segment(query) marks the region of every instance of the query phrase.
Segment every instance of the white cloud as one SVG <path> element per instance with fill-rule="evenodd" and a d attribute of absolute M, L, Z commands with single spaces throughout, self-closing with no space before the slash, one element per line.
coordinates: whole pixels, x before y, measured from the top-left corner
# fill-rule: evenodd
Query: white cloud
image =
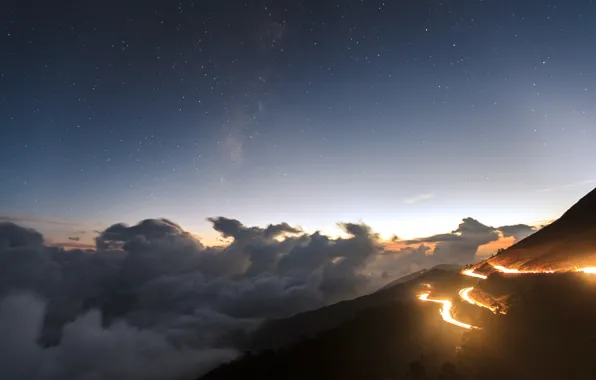
<path fill-rule="evenodd" d="M 414 204 L 431 199 L 435 197 L 435 195 L 431 193 L 426 193 L 418 195 L 405 199 L 405 203 L 410 204 Z"/>
<path fill-rule="evenodd" d="M 149 219 L 132 226 L 114 224 L 97 235 L 95 250 L 66 250 L 45 244 L 43 236 L 34 230 L 11 223 L 0 223 L 0 354 L 4 359 L 0 366 L 0 378 L 67 379 L 123 378 L 130 379 L 175 378 L 179 375 L 191 374 L 195 376 L 244 349 L 247 335 L 264 319 L 284 317 L 371 292 L 400 276 L 433 265 L 473 260 L 478 246 L 498 238 L 500 230 L 486 226 L 471 218 L 465 219 L 456 231 L 409 242 L 417 246 L 387 253 L 376 233 L 364 224 L 344 223 L 338 226 L 345 232 L 343 237 L 333 238 L 317 232 L 309 234 L 286 223 L 272 224 L 265 227 L 249 227 L 236 220 L 220 217 L 210 219 L 215 230 L 231 241 L 223 247 L 206 247 L 179 225 L 166 219 Z M 529 231 L 523 226 L 500 227 L 502 233 L 517 237 Z M 426 243 L 437 243 L 433 252 Z"/>

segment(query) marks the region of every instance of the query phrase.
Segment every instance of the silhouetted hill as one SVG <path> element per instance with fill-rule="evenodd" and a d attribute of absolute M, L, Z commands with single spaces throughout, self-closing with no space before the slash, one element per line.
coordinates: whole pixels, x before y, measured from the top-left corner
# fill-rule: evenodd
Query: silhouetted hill
<path fill-rule="evenodd" d="M 267 379 L 414 379 L 418 380 L 511 379 L 593 379 L 596 374 L 596 301 L 596 275 L 572 272 L 553 274 L 503 274 L 491 270 L 491 264 L 520 269 L 571 269 L 575 267 L 596 266 L 596 189 L 570 209 L 558 220 L 500 254 L 478 265 L 479 269 L 492 273 L 487 279 L 474 284 L 480 292 L 506 303 L 506 314 L 493 314 L 489 310 L 462 302 L 457 297 L 458 290 L 474 279 L 453 273 L 451 268 L 438 268 L 409 275 L 370 295 L 292 317 L 267 323 L 252 338 L 253 351 L 230 363 L 222 365 L 202 378 L 206 380 Z M 454 300 L 455 318 L 482 328 L 465 330 L 446 323 L 440 318 L 438 304 L 418 302 L 415 297 L 422 283 L 433 283 L 433 298 Z"/>
<path fill-rule="evenodd" d="M 445 359 L 453 356 L 453 346 L 458 340 L 457 334 L 444 329 L 436 313 L 412 299 L 408 302 L 370 308 L 337 328 L 323 333 L 314 338 L 305 340 L 291 347 L 276 351 L 270 350 L 257 355 L 247 354 L 229 365 L 222 366 L 203 377 L 204 380 L 237 379 L 370 379 L 392 378 L 404 376 L 409 362 L 415 360 L 424 352 L 429 352 L 435 357 Z"/>
<path fill-rule="evenodd" d="M 562 270 L 577 267 L 596 266 L 596 188 L 579 201 L 556 221 L 497 255 L 486 261 L 490 264 L 525 270 L 548 269 Z"/>
<path fill-rule="evenodd" d="M 355 317 L 361 311 L 369 308 L 392 304 L 397 301 L 412 297 L 418 291 L 420 282 L 442 282 L 449 278 L 456 277 L 457 270 L 450 266 L 439 266 L 434 268 L 414 273 L 394 282 L 374 293 L 353 300 L 345 301 L 315 310 L 300 313 L 291 317 L 265 322 L 257 331 L 252 334 L 250 348 L 256 351 L 265 349 L 278 348 L 312 336 L 318 333 L 335 327 L 345 321 Z"/>
<path fill-rule="evenodd" d="M 506 315 L 495 315 L 484 309 L 468 305 L 474 318 L 474 324 L 481 326 L 480 330 L 465 330 L 446 323 L 439 318 L 437 305 L 410 298 L 387 305 L 368 308 L 337 327 L 285 348 L 257 353 L 247 353 L 237 360 L 221 366 L 204 376 L 201 380 L 268 379 L 310 379 L 314 380 L 353 379 L 480 380 L 515 379 L 524 380 L 593 379 L 596 372 L 596 326 L 593 322 L 596 318 L 596 277 L 580 273 L 522 275 L 505 275 L 496 273 L 486 281 L 486 287 L 497 293 L 507 293 L 511 295 L 510 309 Z M 454 292 L 460 285 L 454 277 L 433 285 L 443 293 Z M 467 305 L 461 304 L 458 309 L 462 309 Z"/>
<path fill-rule="evenodd" d="M 579 273 L 545 274 L 526 275 L 510 275 L 496 273 L 480 285 L 494 294 L 510 294 L 509 307 L 507 315 L 494 315 L 489 312 L 481 312 L 476 323 L 483 328 L 466 335 L 467 340 L 460 352 L 459 366 L 472 377 L 489 376 L 497 374 L 503 378 L 526 379 L 593 379 L 596 375 L 596 362 L 592 361 L 596 354 L 596 301 L 596 276 Z"/>
<path fill-rule="evenodd" d="M 455 347 L 460 341 L 462 331 L 441 321 L 437 305 L 418 301 L 415 296 L 420 291 L 419 282 L 432 282 L 445 293 L 456 291 L 470 280 L 450 271 L 436 269 L 427 272 L 413 281 L 380 291 L 370 295 L 308 313 L 303 313 L 292 319 L 275 322 L 279 328 L 310 323 L 317 325 L 319 320 L 336 320 L 338 314 L 345 320 L 337 326 L 276 350 L 270 349 L 259 352 L 247 353 L 237 360 L 221 366 L 204 376 L 204 380 L 237 379 L 386 379 L 402 378 L 410 372 L 409 363 L 420 358 L 423 353 L 428 373 L 437 374 L 445 360 L 455 360 Z M 280 329 L 277 334 L 285 334 Z"/>

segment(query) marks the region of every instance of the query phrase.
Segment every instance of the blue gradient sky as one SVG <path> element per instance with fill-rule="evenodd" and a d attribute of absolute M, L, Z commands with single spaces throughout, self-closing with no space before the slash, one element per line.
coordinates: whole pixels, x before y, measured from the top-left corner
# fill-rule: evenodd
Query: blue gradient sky
<path fill-rule="evenodd" d="M 205 218 L 223 215 L 253 226 L 283 221 L 334 234 L 336 221 L 364 221 L 385 236 L 415 237 L 453 230 L 463 217 L 473 217 L 488 225 L 531 223 L 555 218 L 596 185 L 595 115 L 596 93 L 596 7 L 589 1 L 460 1 L 421 1 L 249 2 L 145 2 L 143 8 L 125 8 L 120 3 L 87 1 L 58 7 L 37 0 L 31 8 L 14 1 L 0 17 L 0 124 L 3 132 L 0 141 L 0 213 L 4 216 L 59 220 L 92 229 L 118 222 L 134 223 L 149 217 L 166 217 L 211 240 L 216 238 Z M 75 226 L 45 222 L 40 225 L 59 241 Z"/>

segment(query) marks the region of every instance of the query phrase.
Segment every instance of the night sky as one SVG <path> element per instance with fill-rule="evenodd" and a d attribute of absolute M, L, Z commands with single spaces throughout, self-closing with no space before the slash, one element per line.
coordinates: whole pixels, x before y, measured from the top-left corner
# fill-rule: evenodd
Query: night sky
<path fill-rule="evenodd" d="M 473 217 L 488 225 L 531 223 L 555 218 L 595 185 L 596 23 L 596 7 L 592 1 L 469 0 L 451 1 L 149 1 L 139 2 L 91 1 L 32 2 L 10 1 L 0 10 L 0 216 L 45 224 L 53 239 L 65 239 L 59 230 L 73 223 L 93 229 L 119 222 L 134 223 L 148 217 L 166 217 L 214 242 L 217 235 L 205 218 L 215 216 L 234 217 L 249 225 L 283 222 L 334 233 L 338 221 L 364 221 L 383 234 L 410 238 L 453 230 L 463 217 Z"/>

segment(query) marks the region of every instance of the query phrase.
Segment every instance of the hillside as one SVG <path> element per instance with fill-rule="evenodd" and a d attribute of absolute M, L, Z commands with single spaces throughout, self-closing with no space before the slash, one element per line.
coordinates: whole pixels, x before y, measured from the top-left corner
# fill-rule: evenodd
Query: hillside
<path fill-rule="evenodd" d="M 518 243 L 496 256 L 478 265 L 480 270 L 483 264 L 498 265 L 510 268 L 524 270 L 562 270 L 586 267 L 596 266 L 596 188 L 574 205 L 562 216 L 556 221 Z"/>
<path fill-rule="evenodd" d="M 204 376 L 200 380 L 269 379 L 314 379 L 373 380 L 392 379 L 441 380 L 564 379 L 592 379 L 596 369 L 593 359 L 596 354 L 596 327 L 593 323 L 596 317 L 596 280 L 589 275 L 580 273 L 517 275 L 495 273 L 481 286 L 495 294 L 509 294 L 512 298 L 506 315 L 495 315 L 486 310 L 456 301 L 460 313 L 458 317 L 483 327 L 476 330 L 465 330 L 444 322 L 439 317 L 436 305 L 419 302 L 412 298 L 386 305 L 368 308 L 337 327 L 284 348 L 256 353 L 248 353 L 231 363 L 222 365 Z M 461 284 L 454 276 L 432 284 L 440 291 L 437 296 L 454 293 Z"/>
<path fill-rule="evenodd" d="M 461 331 L 446 324 L 440 319 L 435 305 L 419 302 L 415 296 L 420 290 L 420 282 L 431 282 L 447 294 L 467 284 L 470 280 L 451 271 L 433 269 L 415 279 L 355 300 L 349 301 L 311 312 L 299 314 L 292 319 L 276 321 L 267 329 L 269 334 L 275 332 L 282 336 L 286 334 L 295 335 L 291 328 L 303 328 L 310 322 L 310 329 L 320 331 L 281 348 L 249 352 L 231 363 L 222 365 L 200 379 L 207 380 L 240 379 L 386 379 L 401 378 L 408 375 L 410 363 L 422 357 L 429 363 L 428 373 L 438 374 L 444 361 L 455 361 L 455 348 L 461 340 Z M 318 321 L 339 321 L 338 326 L 323 331 Z"/>
<path fill-rule="evenodd" d="M 315 310 L 300 313 L 292 317 L 269 321 L 251 335 L 250 349 L 256 351 L 281 347 L 315 335 L 320 332 L 336 327 L 345 321 L 354 318 L 359 312 L 370 308 L 392 304 L 399 300 L 409 299 L 418 291 L 420 282 L 444 282 L 456 276 L 457 269 L 452 266 L 438 266 L 438 267 L 414 273 L 392 283 L 374 293 L 351 300 L 345 301 Z"/>
<path fill-rule="evenodd" d="M 479 378 L 550 379 L 592 379 L 596 371 L 596 366 L 593 361 L 596 351 L 596 326 L 593 322 L 596 317 L 596 280 L 593 276 L 579 273 L 539 274 L 520 275 L 494 273 L 481 286 L 485 291 L 489 291 L 494 295 L 509 294 L 510 300 L 507 315 L 496 315 L 478 307 L 475 322 L 483 328 L 465 335 L 465 340 L 460 351 L 459 361 L 460 365 Z"/>
<path fill-rule="evenodd" d="M 222 365 L 204 376 L 203 380 L 244 379 L 415 379 L 419 380 L 510 379 L 592 379 L 596 371 L 592 358 L 596 355 L 596 328 L 593 322 L 596 318 L 596 276 L 572 271 L 577 267 L 596 266 L 596 189 L 574 205 L 558 220 L 496 256 L 475 266 L 475 270 L 489 276 L 484 280 L 454 273 L 453 268 L 441 267 L 419 272 L 398 280 L 373 294 L 267 324 L 253 336 L 253 351 L 230 363 Z M 441 320 L 436 303 L 420 302 L 415 298 L 424 283 L 430 283 L 433 299 L 453 301 L 453 318 L 475 327 L 464 329 Z M 471 285 L 475 290 L 474 295 L 497 301 L 503 306 L 497 313 L 464 301 L 457 294 Z M 552 270 L 560 273 L 501 273 L 495 266 L 528 271 Z"/>

